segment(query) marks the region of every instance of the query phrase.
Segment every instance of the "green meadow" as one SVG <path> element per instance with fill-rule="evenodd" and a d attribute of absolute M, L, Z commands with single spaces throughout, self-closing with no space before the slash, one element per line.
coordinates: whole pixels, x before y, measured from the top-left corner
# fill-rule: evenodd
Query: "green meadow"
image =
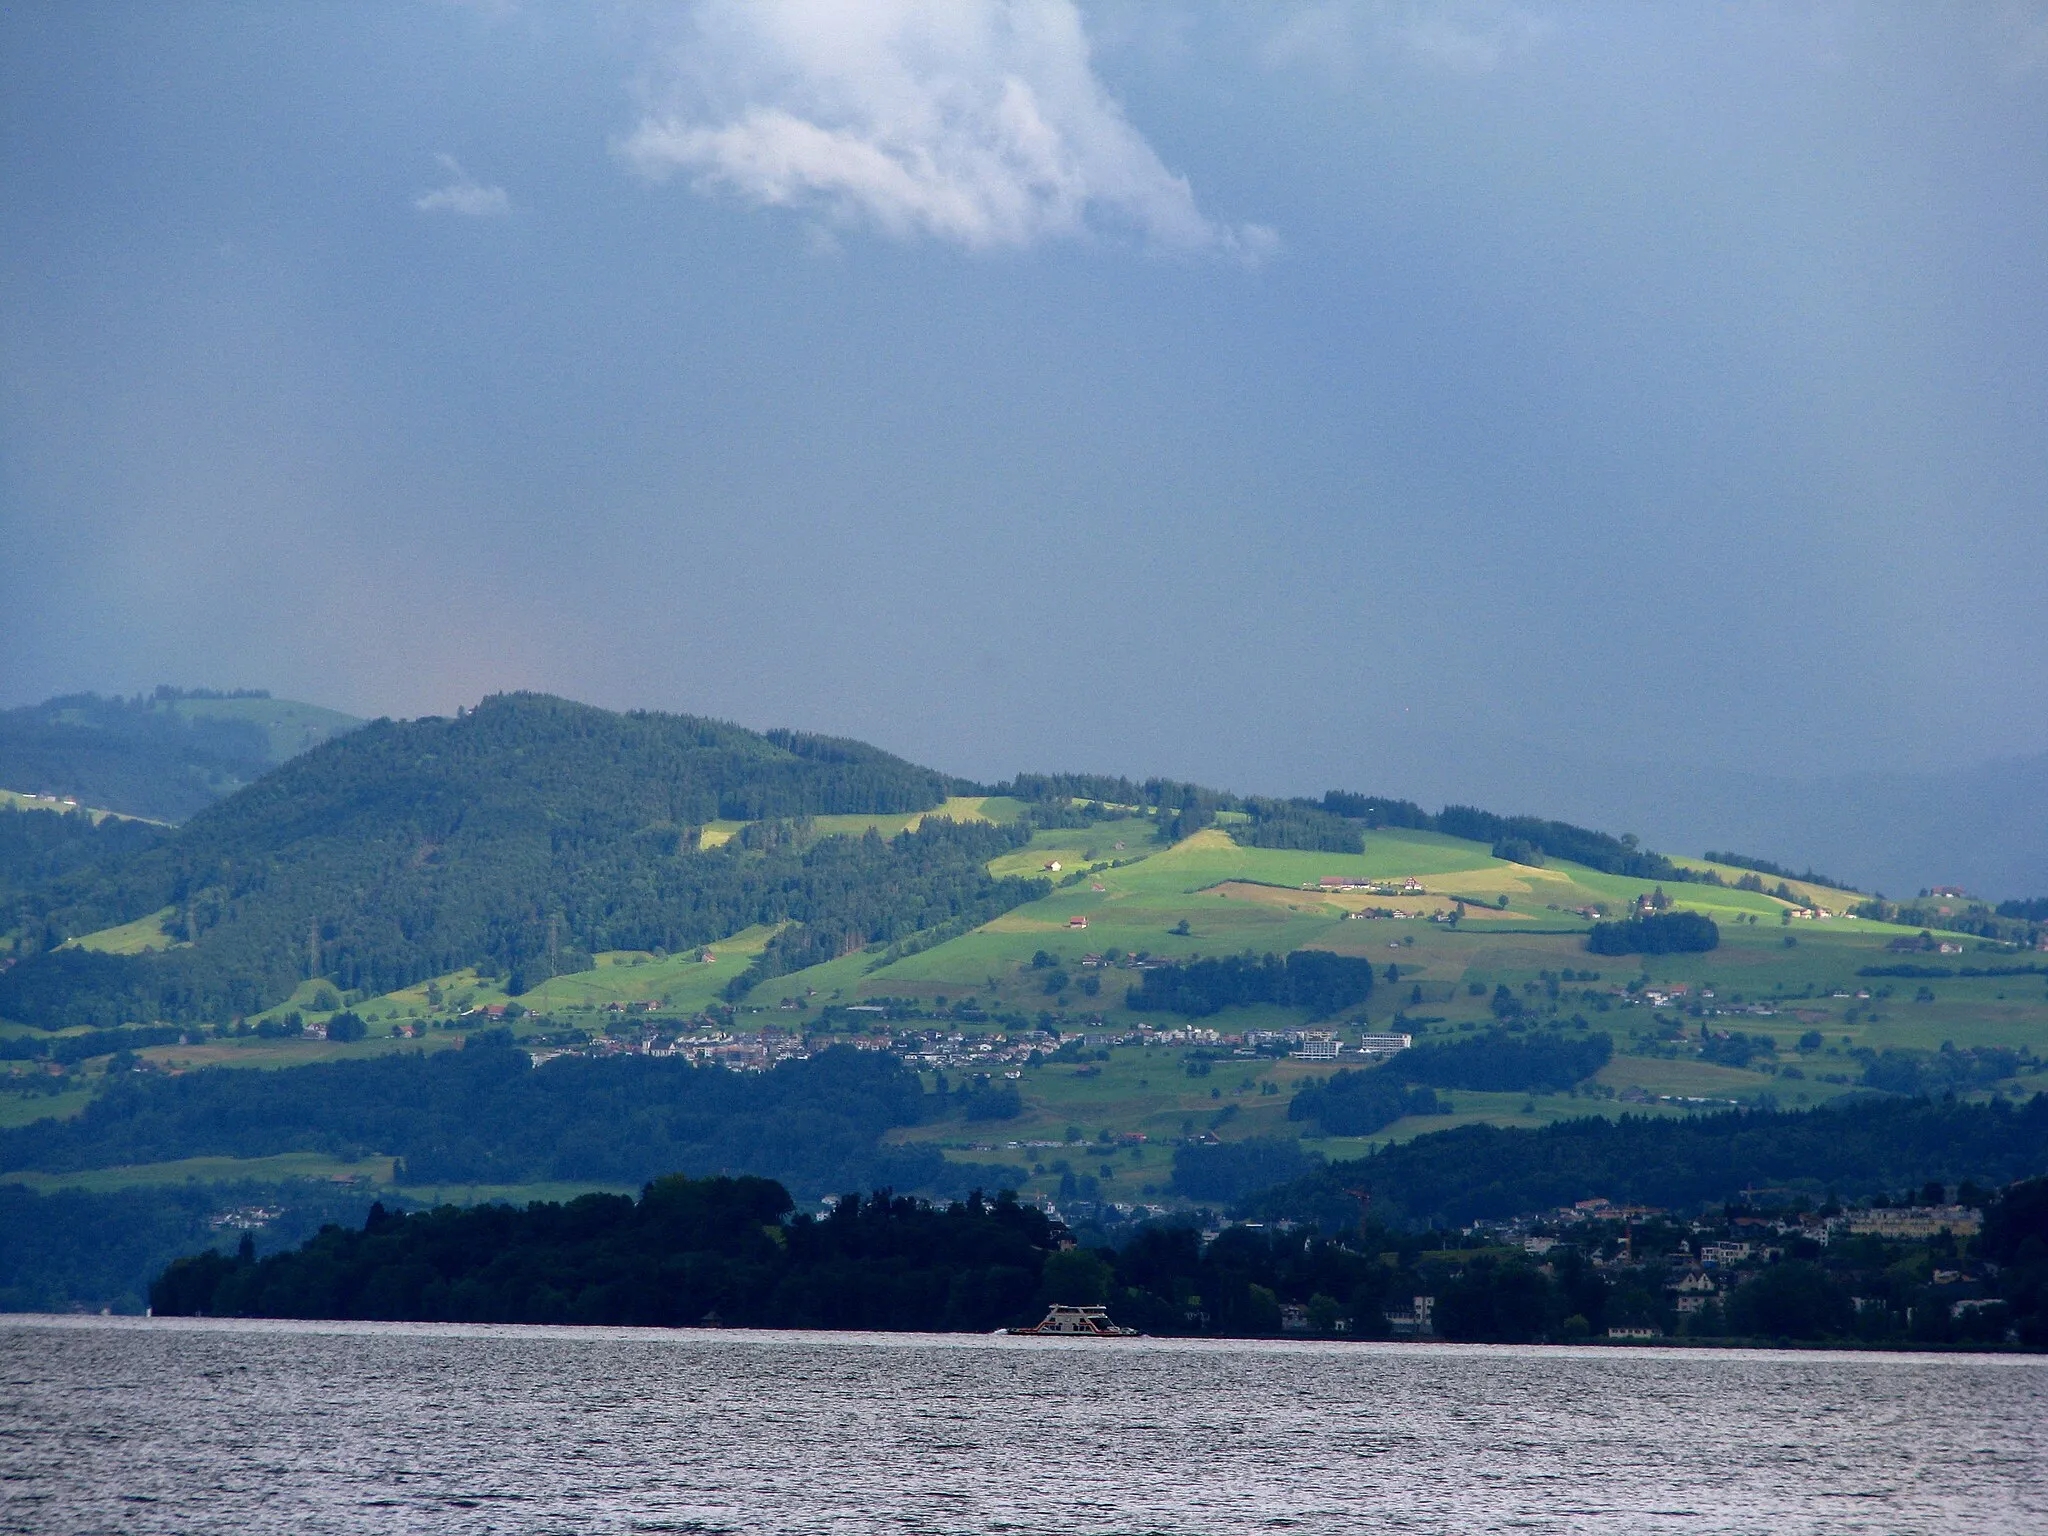
<path fill-rule="evenodd" d="M 812 829 L 820 836 L 862 836 L 871 830 L 886 838 L 918 827 L 925 819 L 947 819 L 959 822 L 984 822 L 1007 824 L 1016 821 L 1028 808 L 1025 802 L 1002 796 L 949 797 L 936 809 L 914 813 L 871 815 L 824 815 L 811 818 Z M 720 820 L 705 824 L 700 837 L 699 847 L 722 846 L 748 824 L 740 821 Z"/>
<path fill-rule="evenodd" d="M 128 923 L 90 933 L 72 942 L 78 948 L 107 954 L 130 955 L 175 947 L 176 941 L 164 930 L 163 923 L 175 915 L 175 909 L 168 907 Z"/>
<path fill-rule="evenodd" d="M 286 1153 L 256 1158 L 217 1156 L 62 1173 L 15 1171 L 0 1173 L 0 1182 L 25 1185 L 42 1193 L 69 1188 L 99 1193 L 141 1187 L 183 1183 L 280 1182 L 293 1180 L 364 1181 L 384 1188 L 392 1183 L 393 1158 L 369 1156 L 352 1162 L 315 1153 Z"/>
<path fill-rule="evenodd" d="M 1617 1054 L 1595 1078 L 1566 1094 L 1448 1093 L 1449 1113 L 1408 1118 L 1365 1140 L 1325 1138 L 1285 1115 L 1294 1087 L 1334 1068 L 1261 1056 L 1192 1062 L 1187 1047 L 1106 1046 L 1017 1068 L 1022 1114 L 1002 1122 L 934 1121 L 896 1133 L 966 1162 L 1006 1164 L 1022 1189 L 1052 1192 L 1065 1172 L 1095 1176 L 1110 1199 L 1165 1198 L 1172 1144 L 1187 1136 L 1296 1136 L 1328 1158 L 1466 1123 L 1533 1127 L 1584 1114 L 1678 1114 L 1729 1103 L 1810 1106 L 1854 1089 L 1864 1051 L 2048 1045 L 2048 976 L 1918 980 L 1857 977 L 1859 968 L 1937 957 L 1889 954 L 1884 945 L 1909 931 L 1844 915 L 1856 894 L 1792 881 L 1795 903 L 1729 886 L 1670 883 L 1663 891 L 1674 906 L 1705 912 L 1721 926 L 1721 946 L 1707 954 L 1607 957 L 1586 952 L 1587 908 L 1618 915 L 1656 885 L 1557 861 L 1534 867 L 1495 859 L 1487 846 L 1434 833 L 1381 830 L 1355 855 L 1241 847 L 1219 826 L 1167 846 L 1150 817 L 1135 815 L 1078 829 L 1042 831 L 990 869 L 1057 882 L 1051 893 L 932 948 L 894 958 L 878 946 L 756 985 L 739 1006 L 738 1028 L 818 1020 L 825 1006 L 891 998 L 927 1012 L 961 1007 L 1051 1024 L 1063 1034 L 1175 1028 L 1188 1021 L 1126 1007 L 1138 970 L 1081 962 L 1108 953 L 1162 960 L 1314 948 L 1370 958 L 1384 979 L 1343 1022 L 1445 1040 L 1493 1026 L 1496 988 L 1574 1029 L 1609 1032 Z M 614 1005 L 647 1005 L 667 1019 L 717 1006 L 774 932 L 759 926 L 690 953 L 607 952 L 590 971 L 550 979 L 515 1001 L 497 979 L 462 970 L 378 997 L 340 998 L 327 983 L 309 983 L 268 1013 L 321 1018 L 345 1002 L 370 1024 L 370 1038 L 353 1044 L 243 1036 L 145 1052 L 171 1071 L 212 1064 L 275 1067 L 395 1050 L 450 1048 L 484 1022 L 476 1010 L 516 1001 L 526 1014 L 510 1024 L 525 1039 L 576 1026 L 600 1034 Z M 1630 988 L 1725 1010 L 1705 1024 L 1769 1041 L 1776 1057 L 1745 1068 L 1700 1059 L 1701 1020 L 1634 1000 Z M 1297 1009 L 1260 1005 L 1194 1021 L 1226 1033 L 1308 1024 Z M 163 913 L 79 941 L 118 954 L 165 943 Z M 894 834 L 918 817 L 820 817 L 820 834 Z M 1957 938 L 1963 953 L 1939 958 L 1953 968 L 2048 961 Z M 1020 803 L 960 798 L 931 814 L 1013 820 Z M 1324 876 L 1423 887 L 1400 897 L 1326 890 Z M 0 1097 L 0 1119 L 77 1109 L 64 1100 Z M 707 843 L 737 835 L 739 823 L 706 828 Z M 2027 1076 L 1998 1088 L 2032 1091 L 2040 1080 Z M 448 1189 L 421 1197 L 467 1199 L 472 1191 Z M 529 1198 L 533 1191 L 491 1190 L 486 1197 Z M 998 1025 L 948 1023 L 966 1034 Z"/>

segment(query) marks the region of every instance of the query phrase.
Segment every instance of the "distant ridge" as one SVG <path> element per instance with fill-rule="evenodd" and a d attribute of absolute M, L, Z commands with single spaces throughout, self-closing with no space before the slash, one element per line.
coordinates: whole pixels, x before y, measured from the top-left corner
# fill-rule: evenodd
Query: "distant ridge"
<path fill-rule="evenodd" d="M 0 1015 L 49 1027 L 142 1020 L 201 1021 L 244 1015 L 279 1002 L 310 976 L 379 992 L 469 964 L 517 978 L 517 989 L 588 966 L 591 952 L 619 948 L 682 950 L 757 924 L 795 924 L 756 965 L 787 968 L 948 922 L 982 921 L 1043 892 L 1044 881 L 992 878 L 985 866 L 1029 832 L 935 819 L 893 841 L 810 837 L 805 817 L 925 812 L 943 804 L 955 781 L 858 742 L 788 731 L 761 734 L 710 719 L 648 713 L 619 714 L 540 694 L 505 694 L 452 718 L 373 722 L 296 758 L 196 815 L 156 846 L 115 865 L 94 865 L 37 893 L 30 955 L 0 977 Z M 169 950 L 131 955 L 53 948 L 66 938 L 161 912 Z M 751 823 L 744 835 L 708 848 L 701 831 L 714 820 Z"/>
<path fill-rule="evenodd" d="M 316 705 L 277 699 L 255 689 L 230 692 L 162 686 L 148 695 L 106 697 L 91 693 L 64 696 L 0 712 L 0 787 L 26 794 L 76 798 L 82 805 L 158 821 L 180 821 L 294 756 L 361 725 L 357 718 Z"/>
<path fill-rule="evenodd" d="M 277 1007 L 311 982 L 376 996 L 470 967 L 518 997 L 553 977 L 586 971 L 603 952 L 683 953 L 752 928 L 772 931 L 726 997 L 860 950 L 953 939 L 1053 889 L 1029 864 L 991 865 L 1044 832 L 1092 825 L 1108 806 L 1140 811 L 1147 844 L 1177 844 L 1215 826 L 1245 849 L 1358 855 L 1381 829 L 1408 829 L 1479 844 L 1525 879 L 1549 862 L 1658 885 L 1733 885 L 1723 874 L 1569 822 L 1333 791 L 1317 799 L 1241 795 L 1172 780 L 1025 773 L 991 791 L 853 740 L 655 712 L 618 713 L 542 694 L 513 692 L 447 718 L 370 722 L 291 758 L 142 847 L 119 843 L 22 853 L 23 889 L 3 914 L 15 962 L 0 975 L 0 1017 L 48 1028 L 226 1022 Z M 82 711 L 120 721 L 209 720 L 223 708 L 251 717 L 277 701 L 160 692 L 154 700 L 94 701 Z M 933 816 L 954 797 L 1003 798 L 1013 819 L 993 821 L 964 806 Z M 1970 932 L 2014 942 L 1987 911 Z M 112 942 L 68 943 L 122 928 Z M 249 741 L 253 719 L 230 722 Z"/>

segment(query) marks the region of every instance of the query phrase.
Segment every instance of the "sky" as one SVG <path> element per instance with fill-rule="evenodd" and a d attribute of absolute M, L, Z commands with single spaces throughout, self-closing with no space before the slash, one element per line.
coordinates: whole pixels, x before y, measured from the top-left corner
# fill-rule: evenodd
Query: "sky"
<path fill-rule="evenodd" d="M 2048 4 L 1201 4 L 995 0 L 640 4 L 414 0 L 314 6 L 20 3 L 0 20 L 0 703 L 173 684 L 262 688 L 367 715 L 441 713 L 506 688 L 849 734 L 978 779 L 1043 767 L 1167 775 L 1277 794 L 1343 788 L 1656 823 L 1642 785 L 1931 772 L 2048 752 Z"/>

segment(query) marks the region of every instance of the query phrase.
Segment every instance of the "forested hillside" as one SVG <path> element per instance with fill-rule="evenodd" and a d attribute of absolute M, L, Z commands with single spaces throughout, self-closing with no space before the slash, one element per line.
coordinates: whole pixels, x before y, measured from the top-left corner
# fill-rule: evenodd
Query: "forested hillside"
<path fill-rule="evenodd" d="M 928 1109 L 917 1078 L 892 1056 L 840 1048 L 757 1075 L 638 1056 L 556 1059 L 535 1070 L 525 1053 L 486 1039 L 459 1051 L 402 1054 L 267 1073 L 214 1069 L 170 1077 L 135 1076 L 116 1084 L 73 1119 L 40 1121 L 0 1133 L 0 1167 L 53 1172 L 214 1156 L 249 1158 L 308 1151 L 340 1156 L 397 1156 L 404 1180 L 426 1184 L 573 1181 L 631 1185 L 668 1173 L 745 1169 L 772 1175 L 807 1193 L 831 1192 L 850 1182 L 925 1186 L 945 1181 L 947 1171 L 936 1149 L 895 1152 L 879 1142 L 884 1130 L 916 1122 Z"/>
<path fill-rule="evenodd" d="M 884 1193 L 842 1201 L 828 1216 L 792 1215 L 791 1197 L 780 1185 L 760 1178 L 661 1179 L 637 1200 L 594 1193 L 564 1206 L 449 1208 L 403 1217 L 375 1209 L 361 1232 L 330 1228 L 299 1251 L 261 1259 L 204 1254 L 174 1265 L 150 1290 L 158 1313 L 690 1326 L 708 1322 L 724 1325 L 976 1331 L 1030 1319 L 1044 1269 L 1064 1232 L 1041 1211 L 1007 1196 L 986 1202 L 979 1195 L 945 1209 Z"/>
<path fill-rule="evenodd" d="M 178 947 L 152 954 L 34 953 L 0 979 L 0 1015 L 49 1027 L 143 1020 L 216 1021 L 272 1005 L 311 975 L 378 992 L 471 964 L 519 977 L 520 986 L 583 967 L 596 949 L 681 949 L 758 924 L 797 923 L 827 955 L 963 918 L 982 921 L 1043 891 L 1041 881 L 991 879 L 985 864 L 1029 835 L 1020 829 L 932 820 L 895 838 L 813 838 L 805 819 L 815 815 L 920 812 L 942 803 L 948 779 L 858 743 L 785 732 L 765 736 L 701 718 L 603 711 L 543 696 L 510 694 L 450 720 L 380 721 L 303 756 L 193 818 L 155 850 L 45 886 L 30 917 L 29 950 L 169 908 L 165 931 Z M 703 850 L 699 828 L 718 818 L 752 821 L 745 835 Z"/>
<path fill-rule="evenodd" d="M 0 712 L 0 787 L 27 793 L 71 796 L 89 806 L 170 822 L 183 819 L 298 753 L 353 728 L 359 722 L 338 712 L 249 692 L 230 694 L 163 687 L 151 695 L 128 698 L 78 694 Z"/>
<path fill-rule="evenodd" d="M 87 812 L 0 805 L 0 932 L 12 926 L 6 915 L 30 889 L 73 875 L 87 867 L 131 855 L 155 845 L 162 838 L 162 830 L 148 822 L 114 817 L 96 819 Z"/>
<path fill-rule="evenodd" d="M 1928 1180 L 1999 1184 L 2048 1172 L 2048 1094 L 2036 1094 L 2023 1105 L 1871 1099 L 1803 1112 L 1734 1112 L 1686 1118 L 1580 1118 L 1530 1131 L 1472 1124 L 1390 1145 L 1362 1159 L 1334 1164 L 1253 1200 L 1257 1214 L 1342 1225 L 1355 1188 L 1371 1189 L 1375 1213 L 1388 1221 L 1458 1226 L 1479 1219 L 1502 1218 L 1597 1197 L 1675 1209 L 1736 1198 L 1747 1185 L 1818 1184 L 1849 1198 Z"/>
<path fill-rule="evenodd" d="M 196 1181 L 106 1192 L 59 1190 L 41 1195 L 19 1184 L 0 1184 L 0 1312 L 95 1312 L 103 1308 L 138 1315 L 146 1307 L 149 1281 L 173 1260 L 235 1238 L 249 1224 L 260 1225 L 266 1246 L 297 1245 L 333 1222 L 359 1228 L 374 1195 L 365 1187 L 304 1180 L 281 1183 L 242 1181 L 206 1185 Z"/>
<path fill-rule="evenodd" d="M 2019 1182 L 1988 1201 L 1975 1258 L 1997 1265 L 1994 1288 L 1971 1308 L 1953 1308 L 1928 1273 L 1937 1257 L 1956 1264 L 1954 1240 L 1924 1244 L 1865 1236 L 1827 1246 L 1795 1237 L 1805 1255 L 1743 1274 L 1721 1270 L 1711 1305 L 1681 1313 L 1664 1281 L 1663 1246 L 1686 1238 L 1685 1226 L 1651 1222 L 1641 1233 L 1650 1264 L 1633 1263 L 1629 1237 L 1586 1231 L 1542 1261 L 1484 1235 L 1340 1225 L 1334 1238 L 1303 1229 L 1232 1227 L 1204 1241 L 1197 1221 L 1145 1224 L 1118 1247 L 1074 1245 L 1066 1228 L 1006 1193 L 940 1207 L 884 1192 L 840 1200 L 828 1215 L 798 1214 L 781 1186 L 754 1177 L 655 1181 L 638 1199 L 594 1193 L 569 1202 L 396 1213 L 374 1205 L 358 1229 L 330 1226 L 295 1250 L 258 1257 L 251 1241 L 232 1257 L 212 1247 L 169 1264 L 148 1288 L 156 1314 L 524 1323 L 983 1331 L 1034 1320 L 1046 1303 L 1107 1303 L 1117 1320 L 1158 1335 L 1390 1337 L 1417 1295 L 1434 1298 L 1431 1332 L 1452 1342 L 1585 1343 L 1615 1326 L 1721 1342 L 1821 1341 L 1916 1346 L 2048 1345 L 2048 1181 Z"/>

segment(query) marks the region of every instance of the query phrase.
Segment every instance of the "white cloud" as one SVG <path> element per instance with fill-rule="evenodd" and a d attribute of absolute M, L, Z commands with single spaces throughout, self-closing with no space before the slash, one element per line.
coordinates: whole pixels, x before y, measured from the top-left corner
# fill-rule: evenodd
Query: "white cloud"
<path fill-rule="evenodd" d="M 1258 258 L 1278 245 L 1270 229 L 1220 225 L 1200 212 L 1187 179 L 1169 171 L 1095 76 L 1081 19 L 1071 0 L 701 0 L 667 96 L 618 147 L 625 159 L 652 178 L 683 171 L 703 193 L 726 192 L 755 204 L 806 210 L 841 226 L 870 228 L 897 239 L 934 238 L 975 250 L 1018 248 L 1106 229 L 1123 231 L 1154 247 Z"/>
<path fill-rule="evenodd" d="M 412 202 L 416 210 L 427 213 L 449 213 L 470 217 L 496 217 L 508 214 L 511 207 L 508 195 L 502 186 L 483 186 L 469 176 L 451 155 L 441 154 L 436 157 L 451 178 L 448 184 L 416 196 Z"/>

